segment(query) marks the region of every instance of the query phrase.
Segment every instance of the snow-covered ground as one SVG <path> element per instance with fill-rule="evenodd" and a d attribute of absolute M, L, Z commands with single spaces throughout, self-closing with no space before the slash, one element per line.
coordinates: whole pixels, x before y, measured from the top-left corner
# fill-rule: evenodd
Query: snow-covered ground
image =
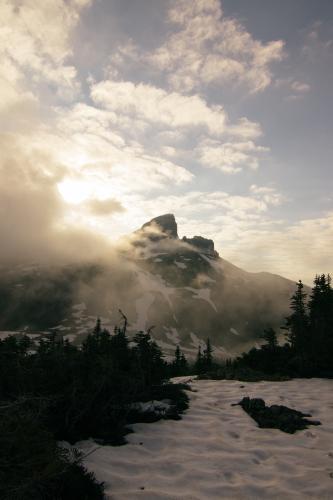
<path fill-rule="evenodd" d="M 95 473 L 98 479 L 105 482 L 107 497 L 114 500 L 151 499 L 156 500 L 254 499 L 333 499 L 333 380 L 317 379 L 301 380 L 296 381 L 247 383 L 236 381 L 194 381 L 191 386 L 196 392 L 190 393 L 191 405 L 181 421 L 162 421 L 151 424 L 134 424 L 134 434 L 128 435 L 128 444 L 121 447 L 100 447 L 85 459 L 86 466 Z M 231 406 L 244 396 L 261 397 L 269 404 L 281 404 L 312 414 L 314 419 L 322 421 L 322 425 L 290 435 L 274 429 L 262 429 L 238 406 Z M 93 442 L 80 442 L 81 449 L 87 453 L 97 446 Z"/>

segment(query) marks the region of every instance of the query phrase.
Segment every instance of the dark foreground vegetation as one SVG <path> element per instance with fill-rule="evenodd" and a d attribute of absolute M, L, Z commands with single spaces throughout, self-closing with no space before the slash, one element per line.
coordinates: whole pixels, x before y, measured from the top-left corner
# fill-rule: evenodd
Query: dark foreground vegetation
<path fill-rule="evenodd" d="M 14 499 L 21 500 L 57 499 L 80 500 L 104 499 L 103 486 L 82 466 L 82 457 L 75 448 L 61 447 L 56 443 L 62 440 L 72 444 L 83 439 L 92 438 L 99 444 L 122 445 L 130 423 L 141 421 L 153 421 L 162 418 L 180 418 L 179 414 L 188 407 L 188 400 L 181 385 L 169 384 L 165 381 L 187 362 L 179 351 L 172 364 L 166 363 L 158 346 L 152 339 L 149 332 L 138 332 L 130 343 L 126 335 L 127 320 L 123 315 L 123 326 L 115 329 L 113 334 L 102 328 L 99 319 L 92 334 L 88 336 L 80 348 L 51 334 L 34 346 L 28 336 L 16 337 L 11 336 L 0 342 L 0 498 L 4 500 Z M 167 411 L 158 413 L 151 411 L 141 412 L 139 403 L 153 400 L 163 400 L 169 403 Z"/>
<path fill-rule="evenodd" d="M 297 377 L 316 377 L 333 378 L 333 292 L 330 275 L 316 276 L 310 297 L 304 293 L 302 281 L 298 282 L 296 291 L 291 298 L 290 307 L 291 313 L 286 319 L 285 325 L 281 327 L 285 334 L 286 342 L 281 345 L 278 341 L 278 334 L 271 328 L 264 330 L 262 337 L 265 343 L 259 348 L 254 348 L 234 360 L 228 360 L 224 363 L 213 362 L 210 346 L 206 349 L 203 357 L 199 348 L 196 366 L 196 372 L 200 378 L 225 379 L 231 379 L 249 381 L 272 380 L 286 380 Z"/>

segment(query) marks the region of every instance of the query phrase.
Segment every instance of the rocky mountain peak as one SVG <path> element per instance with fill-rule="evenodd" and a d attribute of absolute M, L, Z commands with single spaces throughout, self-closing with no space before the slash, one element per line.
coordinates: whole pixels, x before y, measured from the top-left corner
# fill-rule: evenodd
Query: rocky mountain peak
<path fill-rule="evenodd" d="M 174 239 L 178 239 L 177 224 L 174 214 L 168 213 L 170 214 L 165 214 L 154 218 L 142 226 L 141 229 L 146 232 L 151 228 L 153 231 L 156 226 L 160 229 L 162 234 L 166 236 Z"/>

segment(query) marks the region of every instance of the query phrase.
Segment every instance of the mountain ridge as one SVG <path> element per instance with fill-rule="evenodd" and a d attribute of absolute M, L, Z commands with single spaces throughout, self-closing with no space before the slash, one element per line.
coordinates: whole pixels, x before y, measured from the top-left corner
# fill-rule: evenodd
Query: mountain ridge
<path fill-rule="evenodd" d="M 277 329 L 282 325 L 288 312 L 290 297 L 295 288 L 295 283 L 283 277 L 269 273 L 250 273 L 225 260 L 216 252 L 213 240 L 199 236 L 179 238 L 177 221 L 172 213 L 153 218 L 127 238 L 126 242 L 109 262 L 65 266 L 53 269 L 37 268 L 33 271 L 20 271 L 0 280 L 0 303 L 3 313 L 0 319 L 0 330 L 51 331 L 79 343 L 93 326 L 97 316 L 101 317 L 105 326 L 112 329 L 119 320 L 118 310 L 122 309 L 129 318 L 129 331 L 143 330 L 155 324 L 153 335 L 167 353 L 171 353 L 178 343 L 188 355 L 194 355 L 199 345 L 210 337 L 215 347 L 216 354 L 225 357 L 236 354 L 258 342 L 264 328 L 271 326 Z"/>

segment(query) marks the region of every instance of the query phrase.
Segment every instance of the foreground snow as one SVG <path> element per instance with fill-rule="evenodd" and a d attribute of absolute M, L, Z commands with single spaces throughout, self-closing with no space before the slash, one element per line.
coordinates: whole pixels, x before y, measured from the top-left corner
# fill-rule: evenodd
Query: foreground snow
<path fill-rule="evenodd" d="M 94 472 L 99 480 L 105 481 L 107 497 L 114 500 L 149 499 L 160 500 L 175 499 L 199 500 L 210 499 L 307 499 L 333 499 L 333 380 L 318 379 L 302 380 L 298 379 L 286 382 L 270 382 L 248 383 L 236 381 L 194 381 L 191 386 L 196 392 L 190 393 L 191 406 L 181 421 L 162 421 L 152 424 L 137 424 L 133 426 L 135 432 L 127 437 L 130 444 L 120 447 L 101 447 L 85 458 L 85 465 Z M 282 404 L 298 410 L 311 413 L 315 419 L 321 421 L 323 425 L 289 435 L 273 429 L 260 429 L 252 419 L 239 406 L 231 407 L 232 403 L 238 402 L 244 396 L 261 397 L 269 404 Z M 86 441 L 79 444 L 86 454 L 96 448 L 96 444 Z"/>

